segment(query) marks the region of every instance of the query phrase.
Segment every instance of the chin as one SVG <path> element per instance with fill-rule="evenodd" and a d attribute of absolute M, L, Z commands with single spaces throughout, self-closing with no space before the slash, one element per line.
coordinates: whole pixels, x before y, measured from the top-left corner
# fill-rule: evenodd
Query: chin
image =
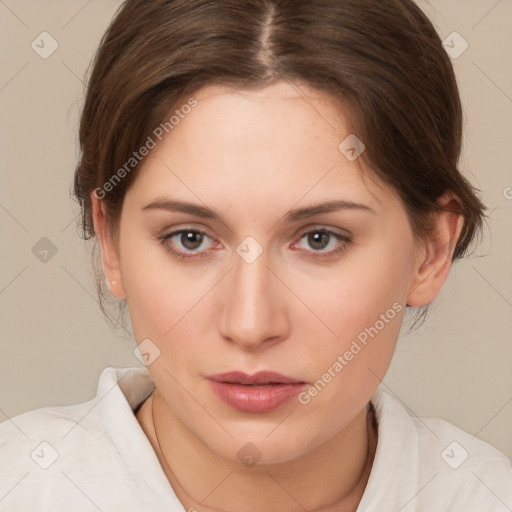
<path fill-rule="evenodd" d="M 322 442 L 315 443 L 311 436 L 311 432 L 306 436 L 294 437 L 289 430 L 275 424 L 270 428 L 265 428 L 264 432 L 254 429 L 252 435 L 250 429 L 245 429 L 243 434 L 234 432 L 228 428 L 233 437 L 228 439 L 223 439 L 218 436 L 210 440 L 204 439 L 206 445 L 220 456 L 233 462 L 241 463 L 248 467 L 267 465 L 273 465 L 286 463 L 304 456 Z"/>

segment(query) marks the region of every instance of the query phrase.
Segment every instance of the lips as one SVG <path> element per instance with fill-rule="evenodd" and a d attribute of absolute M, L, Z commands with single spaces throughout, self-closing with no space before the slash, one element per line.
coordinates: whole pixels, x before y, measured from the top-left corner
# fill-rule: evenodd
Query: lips
<path fill-rule="evenodd" d="M 305 382 L 271 371 L 260 371 L 253 375 L 249 375 L 239 371 L 235 371 L 226 373 L 211 375 L 206 378 L 214 381 L 234 384 L 249 385 L 259 385 L 282 384 L 300 384 Z"/>
<path fill-rule="evenodd" d="M 270 412 L 280 407 L 289 401 L 299 393 L 307 383 L 275 372 L 267 371 L 261 371 L 253 375 L 249 375 L 242 372 L 235 371 L 226 373 L 211 375 L 207 377 L 211 388 L 215 394 L 219 398 L 226 404 L 237 410 L 245 412 L 258 413 Z"/>

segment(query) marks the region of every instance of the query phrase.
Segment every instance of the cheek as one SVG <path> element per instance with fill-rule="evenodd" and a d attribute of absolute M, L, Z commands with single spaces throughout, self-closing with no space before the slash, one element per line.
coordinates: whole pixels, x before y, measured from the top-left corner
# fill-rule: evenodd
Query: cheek
<path fill-rule="evenodd" d="M 411 253 L 403 249 L 399 250 L 383 243 L 381 251 L 361 251 L 353 257 L 347 257 L 336 271 L 331 273 L 330 279 L 321 279 L 322 286 L 313 286 L 313 280 L 302 283 L 309 291 L 308 302 L 313 305 L 314 312 L 334 333 L 324 329 L 323 339 L 314 344 L 304 342 L 303 350 L 309 363 L 309 370 L 319 381 L 317 392 L 324 396 L 317 403 L 337 402 L 341 406 L 345 396 L 363 396 L 373 391 L 385 374 L 392 358 L 402 322 L 411 268 Z M 319 322 L 311 317 L 308 322 Z M 323 391 L 324 384 L 330 390 Z M 307 330 L 305 318 L 302 323 Z"/>
<path fill-rule="evenodd" d="M 300 288 L 304 289 L 305 302 L 311 305 L 311 309 L 342 339 L 346 340 L 354 337 L 365 328 L 372 325 L 396 303 L 404 305 L 409 286 L 412 255 L 410 251 L 392 246 L 383 242 L 371 248 L 355 251 L 342 259 L 338 265 L 319 274 L 304 276 Z"/>
<path fill-rule="evenodd" d="M 186 268 L 171 260 L 171 256 L 154 240 L 145 240 L 139 243 L 127 233 L 121 244 L 121 249 L 123 256 L 121 260 L 121 273 L 133 330 L 137 341 L 146 338 L 158 340 L 165 340 L 167 336 L 171 334 L 181 318 L 185 318 L 187 314 L 201 298 L 201 292 L 205 284 L 194 284 L 192 276 L 187 274 Z"/>

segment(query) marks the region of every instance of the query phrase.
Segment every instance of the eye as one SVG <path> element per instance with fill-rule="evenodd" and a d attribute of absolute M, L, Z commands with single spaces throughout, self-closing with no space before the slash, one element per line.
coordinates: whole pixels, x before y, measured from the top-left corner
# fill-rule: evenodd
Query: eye
<path fill-rule="evenodd" d="M 176 258 L 180 260 L 208 257 L 214 244 L 213 240 L 209 245 L 205 242 L 212 239 L 203 231 L 190 228 L 183 228 L 162 236 L 158 238 L 161 244 Z M 299 248 L 301 252 L 305 252 L 307 258 L 329 258 L 336 254 L 343 252 L 351 241 L 350 237 L 325 229 L 314 229 L 301 234 L 300 241 L 291 247 L 295 249 L 303 239 L 310 248 Z"/>
<path fill-rule="evenodd" d="M 165 246 L 167 250 L 179 259 L 202 257 L 208 256 L 207 255 L 208 250 L 204 247 L 205 240 L 210 238 L 205 232 L 198 230 L 185 228 L 185 229 L 178 230 L 165 235 L 159 238 L 161 244 Z"/>
<path fill-rule="evenodd" d="M 307 257 L 318 258 L 327 258 L 346 250 L 347 246 L 351 241 L 349 237 L 326 229 L 316 229 L 303 233 L 301 236 L 300 241 L 305 240 L 306 244 L 314 250 L 310 251 L 306 247 L 305 251 L 311 253 L 307 255 Z M 296 247 L 298 244 L 294 244 Z"/>

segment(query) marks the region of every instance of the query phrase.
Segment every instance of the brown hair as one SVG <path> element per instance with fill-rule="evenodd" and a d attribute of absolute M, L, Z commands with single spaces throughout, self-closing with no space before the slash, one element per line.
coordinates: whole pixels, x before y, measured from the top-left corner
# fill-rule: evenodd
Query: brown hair
<path fill-rule="evenodd" d="M 411 0 L 127 0 L 118 11 L 103 38 L 94 60 L 80 126 L 81 157 L 75 172 L 74 193 L 82 208 L 81 227 L 85 240 L 94 236 L 90 193 L 101 188 L 109 225 L 116 232 L 124 196 L 136 173 L 137 164 L 111 187 L 103 187 L 147 141 L 156 128 L 169 119 L 169 113 L 205 85 L 220 84 L 239 89 L 262 88 L 279 79 L 310 86 L 350 104 L 357 135 L 367 148 L 362 156 L 375 173 L 398 192 L 406 208 L 415 234 L 421 238 L 429 228 L 432 216 L 439 208 L 437 201 L 444 192 L 451 191 L 460 199 L 464 225 L 453 255 L 454 259 L 462 257 L 482 224 L 485 208 L 469 183 L 458 170 L 462 133 L 462 108 L 452 64 L 431 22 Z M 97 269 L 99 299 L 103 310 L 102 273 Z"/>

